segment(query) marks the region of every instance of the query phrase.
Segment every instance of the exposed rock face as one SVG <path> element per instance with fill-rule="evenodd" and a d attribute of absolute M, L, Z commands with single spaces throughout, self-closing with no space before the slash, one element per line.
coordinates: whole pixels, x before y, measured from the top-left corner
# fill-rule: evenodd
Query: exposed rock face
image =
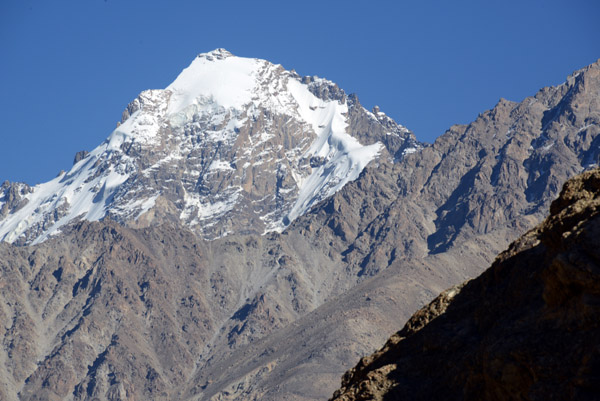
<path fill-rule="evenodd" d="M 513 243 L 484 274 L 468 283 L 445 292 L 411 318 L 403 329 L 389 339 L 384 348 L 363 360 L 344 376 L 341 389 L 334 394 L 333 400 L 378 400 L 485 399 L 504 400 L 527 399 L 596 399 L 600 393 L 600 351 L 598 347 L 600 332 L 600 258 L 599 242 L 600 230 L 600 168 L 580 175 L 566 184 L 557 200 L 552 203 L 549 216 L 542 224 Z"/>
<path fill-rule="evenodd" d="M 31 188 L 27 185 L 22 183 L 10 183 L 9 181 L 5 181 L 0 188 L 1 191 L 0 195 L 0 218 L 2 218 L 21 209 L 27 202 L 25 195 L 31 192 Z"/>
<path fill-rule="evenodd" d="M 26 380 L 27 384 L 18 394 L 19 399 L 92 399 L 99 394 L 106 399 L 156 398 L 168 393 L 164 389 L 184 380 L 186 371 L 193 368 L 195 356 L 213 330 L 214 318 L 210 315 L 221 307 L 195 285 L 210 273 L 204 268 L 202 251 L 196 249 L 194 235 L 181 229 L 160 238 L 162 246 L 157 254 L 147 247 L 159 239 L 146 239 L 146 243 L 114 223 L 102 224 L 81 223 L 68 238 L 76 243 L 52 242 L 30 253 L 26 248 L 14 248 L 2 243 L 3 252 L 12 258 L 2 258 L 3 285 L 1 292 L 6 333 L 3 340 L 7 358 L 2 365 L 5 393 L 2 399 L 13 399 Z M 185 260 L 180 259 L 180 249 L 192 249 L 185 253 Z M 139 232 L 140 238 L 151 233 Z M 215 309 L 206 305 L 209 300 Z"/>
<path fill-rule="evenodd" d="M 5 329 L 0 357 L 0 399 L 162 399 L 312 400 L 328 398 L 339 384 L 339 376 L 363 355 L 373 352 L 410 315 L 444 289 L 478 275 L 509 242 L 540 222 L 566 177 L 590 166 L 598 152 L 600 67 L 597 63 L 580 71 L 558 88 L 547 88 L 520 104 L 503 101 L 468 126 L 454 126 L 431 145 L 418 144 L 412 135 L 376 108 L 370 113 L 328 80 L 300 77 L 260 60 L 264 98 L 244 124 L 231 130 L 225 122 L 244 117 L 227 108 L 209 108 L 210 98 L 190 103 L 190 110 L 155 125 L 177 96 L 175 88 L 145 92 L 129 106 L 115 135 L 51 184 L 93 195 L 99 218 L 106 213 L 110 217 L 94 223 L 74 220 L 44 242 L 22 248 L 69 214 L 76 202 L 63 202 L 61 193 L 44 198 L 42 220 L 29 221 L 12 245 L 0 243 L 1 279 L 0 318 Z M 277 162 L 285 145 L 296 141 L 298 153 L 310 144 L 296 135 L 301 128 L 313 139 L 333 131 L 298 120 L 299 103 L 285 114 L 269 113 L 268 100 L 286 98 L 285 85 L 302 85 L 314 98 L 306 113 L 344 109 L 345 132 L 364 146 L 382 146 L 377 156 L 341 188 L 322 186 L 324 197 L 310 198 L 305 211 L 284 223 L 300 197 L 301 185 L 290 191 L 292 167 L 303 166 L 306 174 L 325 173 L 342 153 L 308 153 L 309 157 Z M 193 222 L 204 205 L 217 205 L 229 185 L 241 183 L 249 175 L 253 176 L 231 210 Z M 26 188 L 6 184 L 0 206 L 8 211 L 3 224 L 30 204 Z M 286 228 L 282 233 L 263 234 L 268 222 L 260 218 L 276 210 Z M 256 166 L 222 164 L 232 156 L 260 161 Z M 230 61 L 231 56 L 219 51 L 199 61 Z M 215 134 L 230 134 L 235 143 L 207 141 Z M 236 234 L 218 237 L 234 226 Z M 200 203 L 188 202 L 190 197 L 203 197 Z"/>
<path fill-rule="evenodd" d="M 73 164 L 75 164 L 84 159 L 89 153 L 89 152 L 85 150 L 81 150 L 83 151 L 80 151 L 75 154 Z"/>
<path fill-rule="evenodd" d="M 317 251 L 311 253 L 300 237 L 276 236 L 268 237 L 229 237 L 209 242 L 201 241 L 184 226 L 165 226 L 133 230 L 110 221 L 77 223 L 61 236 L 32 247 L 0 244 L 0 264 L 3 279 L 0 294 L 3 327 L 0 393 L 3 400 L 62 399 L 72 397 L 77 400 L 110 399 L 253 399 L 280 399 L 283 395 L 304 399 L 323 398 L 319 386 L 305 386 L 306 375 L 331 389 L 340 373 L 339 364 L 344 364 L 372 348 L 338 335 L 347 331 L 369 338 L 372 331 L 393 324 L 381 313 L 370 313 L 375 323 L 361 322 L 370 302 L 401 314 L 398 320 L 407 318 L 403 308 L 415 309 L 446 282 L 433 274 L 405 271 L 393 267 L 344 294 L 340 299 L 324 302 L 350 281 L 342 272 L 336 272 L 339 261 Z"/>

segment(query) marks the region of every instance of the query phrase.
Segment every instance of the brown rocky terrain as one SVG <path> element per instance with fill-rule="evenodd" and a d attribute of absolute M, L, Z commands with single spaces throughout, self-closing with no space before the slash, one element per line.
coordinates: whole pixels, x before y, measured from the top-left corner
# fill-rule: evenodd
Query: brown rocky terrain
<path fill-rule="evenodd" d="M 598 162 L 600 123 L 600 66 L 598 62 L 573 74 L 561 86 L 546 88 L 519 104 L 502 100 L 467 126 L 454 126 L 431 145 L 417 144 L 411 135 L 378 110 L 368 114 L 353 95 L 347 96 L 349 127 L 362 144 L 381 142 L 384 146 L 378 158 L 367 165 L 358 178 L 293 221 L 284 232 L 257 236 L 261 226 L 206 242 L 181 216 L 181 186 L 189 189 L 199 185 L 197 179 L 180 183 L 183 173 L 195 167 L 190 159 L 154 172 L 142 187 L 145 192 L 160 183 L 165 185 L 155 205 L 137 219 L 120 221 L 76 222 L 63 228 L 63 233 L 31 247 L 0 243 L 0 320 L 2 324 L 0 358 L 0 399 L 67 399 L 312 400 L 328 398 L 339 384 L 339 376 L 362 356 L 372 352 L 418 309 L 441 291 L 478 275 L 509 242 L 540 222 L 565 180 Z M 1 218 L 24 207 L 30 187 L 7 183 L 0 188 Z M 310 87 L 326 100 L 345 95 L 328 82 Z M 233 209 L 228 223 L 243 229 L 251 220 L 243 209 Z M 218 181 L 210 180 L 208 193 L 218 194 Z M 254 150 L 262 152 L 272 145 L 265 143 Z M 271 190 L 285 187 L 285 180 L 273 186 Z M 269 188 L 261 187 L 261 196 L 269 193 Z M 221 180 L 229 182 L 232 169 Z M 221 147 L 223 156 L 232 149 Z M 268 165 L 260 165 L 266 175 Z"/>
<path fill-rule="evenodd" d="M 498 257 L 491 267 L 479 277 L 443 293 L 427 306 L 414 314 L 403 329 L 392 336 L 381 350 L 364 359 L 344 376 L 341 387 L 331 400 L 429 400 L 433 399 L 488 400 L 594 400 L 600 395 L 600 352 L 598 340 L 600 332 L 600 253 L 598 249 L 600 232 L 600 169 L 595 169 L 570 180 L 550 207 L 550 215 L 543 223 L 520 238 Z"/>
<path fill-rule="evenodd" d="M 208 242 L 200 240 L 184 226 L 167 226 L 131 229 L 108 220 L 101 222 L 80 222 L 64 234 L 34 247 L 20 247 L 0 243 L 3 282 L 0 293 L 3 326 L 2 399 L 210 399 L 244 398 L 255 399 L 277 399 L 291 391 L 296 398 L 319 399 L 322 392 L 317 388 L 311 393 L 303 380 L 308 375 L 331 387 L 340 373 L 338 366 L 370 350 L 369 341 L 382 327 L 393 327 L 389 316 L 406 319 L 408 310 L 417 308 L 436 291 L 446 285 L 446 279 L 454 274 L 450 269 L 429 273 L 415 267 L 409 270 L 396 266 L 334 298 L 348 280 L 342 273 L 333 274 L 335 263 L 327 256 L 316 253 L 310 256 L 303 243 L 286 236 L 260 237 L 234 237 Z M 367 341 L 365 345 L 341 335 L 345 328 Z M 396 310 L 388 316 L 370 309 L 371 303 L 387 311 Z M 320 370 L 312 370 L 313 364 L 321 365 Z M 331 299 L 324 303 L 328 293 Z"/>

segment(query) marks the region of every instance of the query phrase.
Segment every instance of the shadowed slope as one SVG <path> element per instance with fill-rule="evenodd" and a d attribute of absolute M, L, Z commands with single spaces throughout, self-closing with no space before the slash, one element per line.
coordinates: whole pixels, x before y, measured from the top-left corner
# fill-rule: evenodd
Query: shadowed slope
<path fill-rule="evenodd" d="M 557 200 L 552 203 L 550 216 L 539 226 L 523 236 L 498 257 L 490 269 L 476 279 L 444 292 L 430 304 L 415 314 L 401 331 L 391 337 L 382 349 L 371 356 L 363 358 L 358 365 L 344 376 L 341 389 L 334 395 L 333 400 L 378 400 L 483 399 L 504 400 L 527 399 L 596 399 L 600 391 L 600 323 L 600 169 L 581 174 L 566 184 Z"/>

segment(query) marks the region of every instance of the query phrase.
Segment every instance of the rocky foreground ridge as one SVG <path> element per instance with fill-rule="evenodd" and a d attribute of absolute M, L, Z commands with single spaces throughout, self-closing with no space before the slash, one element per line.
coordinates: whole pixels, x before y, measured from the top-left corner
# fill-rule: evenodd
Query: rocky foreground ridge
<path fill-rule="evenodd" d="M 428 305 L 414 314 L 403 329 L 391 337 L 383 348 L 370 356 L 363 358 L 357 366 L 345 374 L 342 385 L 331 400 L 431 400 L 435 399 L 460 400 L 549 400 L 596 400 L 600 393 L 600 224 L 600 168 L 585 173 L 567 182 L 558 199 L 551 204 L 549 217 L 540 225 L 512 243 L 480 277 L 444 292 Z"/>
<path fill-rule="evenodd" d="M 52 182 L 67 192 L 45 192 L 37 215 L 31 187 L 7 182 L 0 191 L 0 217 L 6 234 L 14 233 L 14 243 L 0 243 L 0 400 L 60 399 L 91 400 L 153 399 L 158 400 L 326 400 L 338 386 L 341 374 L 379 346 L 417 310 L 445 289 L 476 276 L 513 240 L 540 222 L 566 179 L 597 164 L 600 150 L 600 63 L 578 70 L 561 85 L 545 88 L 519 103 L 503 100 L 469 124 L 453 126 L 431 145 L 417 143 L 412 134 L 376 109 L 372 113 L 359 106 L 356 96 L 346 95 L 327 80 L 299 77 L 265 61 L 251 61 L 258 81 L 257 103 L 236 112 L 209 104 L 223 94 L 205 94 L 190 102 L 188 112 L 166 118 L 150 105 L 170 106 L 175 88 L 142 94 L 124 117 L 124 124 L 94 153 L 78 155 L 74 169 Z M 363 146 L 384 145 L 356 177 L 346 174 L 343 187 L 324 191 L 280 233 L 267 230 L 265 216 L 276 210 L 288 215 L 300 197 L 302 179 L 292 183 L 275 169 L 285 143 L 304 154 L 319 134 L 341 132 L 309 124 L 297 111 L 305 103 L 310 114 L 329 109 L 332 123 L 343 116 L 348 133 Z M 316 156 L 294 158 L 305 177 L 327 171 L 345 153 L 332 150 L 331 158 Z M 272 113 L 276 100 L 300 100 L 277 83 L 304 85 L 314 103 L 297 102 L 280 113 Z M 220 189 L 241 185 L 236 207 L 227 210 L 205 206 L 219 204 Z M 102 219 L 76 219 L 62 225 L 77 205 L 89 206 Z M 200 64 L 233 60 L 228 54 L 213 54 L 199 58 Z M 239 112 L 249 117 L 241 126 L 217 125 L 211 118 L 241 121 Z M 30 222 L 11 232 L 21 213 L 33 216 Z M 64 203 L 65 196 L 80 199 L 91 196 L 91 203 Z M 201 211 L 216 212 L 201 222 L 191 224 Z M 36 240 L 55 228 L 60 227 L 44 241 Z M 159 103 L 143 103 L 152 94 Z M 212 141 L 218 133 L 230 139 Z M 253 183 L 246 188 L 239 182 L 246 179 Z M 249 160 L 232 165 L 241 156 Z M 257 167 L 242 167 L 257 160 Z"/>

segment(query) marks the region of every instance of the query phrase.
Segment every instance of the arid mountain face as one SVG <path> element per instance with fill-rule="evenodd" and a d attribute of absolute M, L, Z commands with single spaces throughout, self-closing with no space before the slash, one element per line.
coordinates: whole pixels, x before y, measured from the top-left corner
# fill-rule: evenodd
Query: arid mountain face
<path fill-rule="evenodd" d="M 431 145 L 418 143 L 412 134 L 377 109 L 370 112 L 328 80 L 300 77 L 266 61 L 239 59 L 222 50 L 201 56 L 166 90 L 145 92 L 127 109 L 122 124 L 98 149 L 78 156 L 72 170 L 45 184 L 31 188 L 21 183 L 4 183 L 0 200 L 0 232 L 7 243 L 0 243 L 0 320 L 4 327 L 0 357 L 0 398 L 10 400 L 58 399 L 311 400 L 328 398 L 339 384 L 339 377 L 361 357 L 379 347 L 411 314 L 443 290 L 478 275 L 509 242 L 540 222 L 565 179 L 598 163 L 600 122 L 600 63 L 574 73 L 563 85 L 544 89 L 519 104 L 502 100 L 467 126 L 454 126 Z M 199 78 L 225 70 L 212 68 L 214 63 L 232 63 L 233 76 L 242 93 L 218 91 Z"/>
<path fill-rule="evenodd" d="M 478 278 L 445 292 L 413 316 L 402 330 L 391 337 L 383 348 L 371 356 L 363 358 L 358 365 L 344 376 L 341 388 L 331 400 L 427 400 L 438 399 L 479 400 L 483 399 L 504 400 L 534 399 L 593 400 L 600 394 L 600 352 L 598 345 L 600 325 L 600 252 L 598 247 L 600 232 L 600 169 L 595 169 L 570 180 L 550 209 L 550 215 L 541 225 L 524 235 L 499 256 L 491 267 Z"/>

